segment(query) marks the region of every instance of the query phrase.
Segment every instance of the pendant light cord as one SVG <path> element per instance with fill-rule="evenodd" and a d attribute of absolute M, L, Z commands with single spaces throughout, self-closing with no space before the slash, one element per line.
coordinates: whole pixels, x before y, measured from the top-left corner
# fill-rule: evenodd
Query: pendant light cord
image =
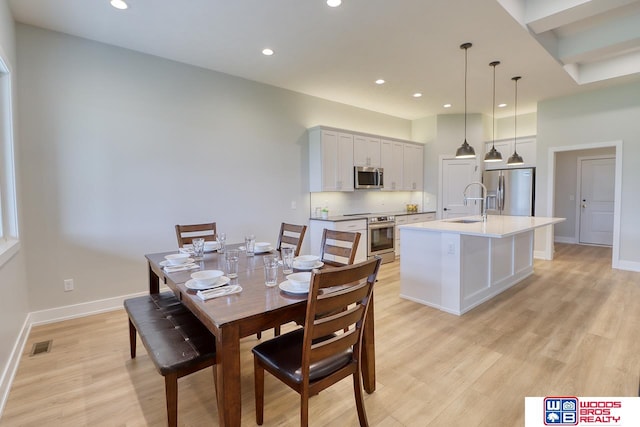
<path fill-rule="evenodd" d="M 516 150 L 517 144 L 517 101 L 518 95 L 517 97 L 518 89 L 518 80 L 522 77 L 518 76 L 511 79 L 515 81 L 515 89 L 514 110 L 514 153 L 517 153 L 517 148 Z"/>
<path fill-rule="evenodd" d="M 492 149 L 495 149 L 495 104 L 496 104 L 495 100 L 495 96 L 496 90 L 495 91 L 496 84 L 495 86 L 496 66 L 500 63 L 496 61 L 496 62 L 492 63 L 493 65 L 493 88 L 492 121 Z"/>
<path fill-rule="evenodd" d="M 467 61 L 468 47 L 465 47 L 465 75 L 464 96 L 464 107 L 465 105 L 464 114 L 464 140 L 466 143 L 467 129 L 467 70 L 468 66 L 467 65 Z"/>

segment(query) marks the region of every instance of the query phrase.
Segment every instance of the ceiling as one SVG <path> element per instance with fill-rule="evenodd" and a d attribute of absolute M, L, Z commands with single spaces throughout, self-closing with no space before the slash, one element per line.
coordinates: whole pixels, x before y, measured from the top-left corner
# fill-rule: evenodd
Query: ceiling
<path fill-rule="evenodd" d="M 496 103 L 508 103 L 506 107 L 496 109 L 496 117 L 513 115 L 514 83 L 510 77 L 522 75 L 518 85 L 518 113 L 533 112 L 540 100 L 640 79 L 640 0 L 344 0 L 340 7 L 330 9 L 323 0 L 127 0 L 129 8 L 123 11 L 111 7 L 108 0 L 8 0 L 16 21 L 217 71 L 291 90 L 407 119 L 415 119 L 433 115 L 464 112 L 464 51 L 459 46 L 466 41 L 474 44 L 468 51 L 468 112 L 492 114 L 492 60 L 502 61 L 496 69 Z M 264 57 L 261 52 L 264 47 L 271 47 L 276 54 Z M 374 83 L 379 77 L 387 81 L 382 86 Z M 414 92 L 421 92 L 423 97 L 413 98 Z M 454 104 L 445 110 L 444 103 Z"/>

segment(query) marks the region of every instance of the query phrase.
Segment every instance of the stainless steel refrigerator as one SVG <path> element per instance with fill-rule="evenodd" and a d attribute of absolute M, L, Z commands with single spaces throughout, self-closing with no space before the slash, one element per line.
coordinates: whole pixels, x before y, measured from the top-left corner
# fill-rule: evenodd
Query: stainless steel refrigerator
<path fill-rule="evenodd" d="M 535 188 L 535 168 L 521 168 L 515 169 L 488 170 L 483 173 L 483 183 L 487 189 L 487 214 L 494 215 L 534 216 Z"/>

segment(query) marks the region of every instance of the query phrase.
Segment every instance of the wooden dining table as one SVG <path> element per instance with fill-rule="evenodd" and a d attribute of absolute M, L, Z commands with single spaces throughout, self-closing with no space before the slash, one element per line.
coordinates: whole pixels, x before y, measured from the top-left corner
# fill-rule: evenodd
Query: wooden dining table
<path fill-rule="evenodd" d="M 240 339 L 292 321 L 303 324 L 306 311 L 306 294 L 289 294 L 276 287 L 265 287 L 263 255 L 277 253 L 276 251 L 248 256 L 243 252 L 240 253 L 238 277 L 232 280 L 230 284 L 239 284 L 242 288 L 242 292 L 203 301 L 197 296 L 195 291 L 187 288 L 185 284 L 195 270 L 191 270 L 168 273 L 161 266 L 164 256 L 175 252 L 169 252 L 144 255 L 148 261 L 149 283 L 149 293 L 159 293 L 161 284 L 167 285 L 213 334 L 216 340 L 217 398 L 220 426 L 241 426 L 241 394 Z M 369 304 L 369 311 L 365 322 L 362 361 L 363 387 L 369 394 L 375 390 L 374 317 L 373 304 Z M 200 270 L 225 270 L 224 254 L 213 253 L 206 253 L 200 264 Z M 278 283 L 283 282 L 285 278 L 280 268 L 278 274 Z M 240 245 L 227 245 L 227 248 L 236 248 Z M 326 264 L 323 268 L 333 268 Z"/>

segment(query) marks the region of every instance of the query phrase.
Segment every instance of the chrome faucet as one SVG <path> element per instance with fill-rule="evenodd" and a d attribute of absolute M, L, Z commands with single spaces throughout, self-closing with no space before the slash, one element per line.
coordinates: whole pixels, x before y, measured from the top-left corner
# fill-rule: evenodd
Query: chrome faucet
<path fill-rule="evenodd" d="M 464 205 L 467 206 L 468 200 L 481 200 L 481 209 L 482 221 L 485 222 L 487 221 L 487 190 L 485 186 L 480 182 L 475 181 L 471 183 L 466 186 L 463 193 L 464 199 Z M 482 187 L 482 192 L 481 197 L 467 197 L 467 191 L 469 187 L 474 185 L 478 185 Z"/>

